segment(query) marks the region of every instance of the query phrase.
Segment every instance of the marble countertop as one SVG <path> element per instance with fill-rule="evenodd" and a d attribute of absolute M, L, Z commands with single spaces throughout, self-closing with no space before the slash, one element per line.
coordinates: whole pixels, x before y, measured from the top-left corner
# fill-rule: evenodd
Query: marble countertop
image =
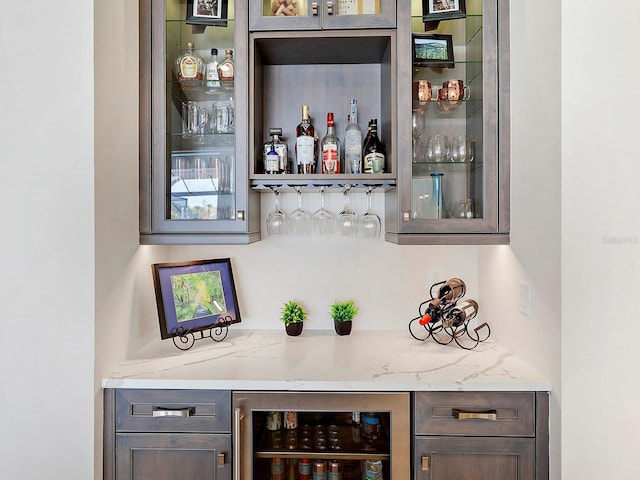
<path fill-rule="evenodd" d="M 430 339 L 423 342 L 413 339 L 407 331 L 353 331 L 349 336 L 337 336 L 334 331 L 308 330 L 298 337 L 289 337 L 283 330 L 267 330 L 253 331 L 232 328 L 223 342 L 214 342 L 209 339 L 198 340 L 190 351 L 179 351 L 170 340 L 159 342 L 106 374 L 102 381 L 103 388 L 169 388 L 302 391 L 550 391 L 550 382 L 510 352 L 491 340 L 482 343 L 474 350 L 464 350 L 455 345 L 441 346 Z"/>

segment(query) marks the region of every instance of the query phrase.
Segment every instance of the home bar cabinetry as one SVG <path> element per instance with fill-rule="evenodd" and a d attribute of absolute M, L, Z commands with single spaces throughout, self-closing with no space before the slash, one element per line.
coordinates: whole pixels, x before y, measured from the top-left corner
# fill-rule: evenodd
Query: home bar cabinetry
<path fill-rule="evenodd" d="M 372 188 L 385 192 L 385 240 L 401 244 L 464 244 L 509 243 L 509 50 L 508 27 L 509 0 L 467 0 L 455 14 L 423 16 L 423 2 L 382 0 L 318 1 L 296 0 L 297 15 L 275 15 L 271 1 L 229 0 L 227 19 L 185 19 L 187 0 L 140 0 L 140 239 L 141 243 L 234 244 L 260 240 L 260 192 L 299 187 L 312 192 L 322 186 L 339 191 L 349 184 L 356 193 Z M 295 131 L 302 105 L 310 105 L 311 119 L 322 139 L 327 112 L 333 112 L 339 138 L 344 133 L 351 98 L 357 99 L 360 128 L 366 133 L 366 122 L 374 117 L 387 154 L 382 174 L 295 174 Z M 218 89 L 180 84 L 174 61 L 193 42 L 195 53 L 208 62 L 214 47 L 221 62 L 227 49 L 234 51 L 235 79 Z M 282 128 L 293 173 L 264 174 L 263 150 L 271 128 Z M 428 48 L 445 45 L 434 61 Z M 444 143 L 432 145 L 434 137 L 446 137 Z M 451 80 L 462 93 L 454 98 Z"/>

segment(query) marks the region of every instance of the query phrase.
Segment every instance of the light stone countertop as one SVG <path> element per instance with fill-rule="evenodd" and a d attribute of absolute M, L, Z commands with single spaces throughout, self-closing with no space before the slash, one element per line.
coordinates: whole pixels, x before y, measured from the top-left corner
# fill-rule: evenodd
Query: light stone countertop
<path fill-rule="evenodd" d="M 550 381 L 500 345 L 489 339 L 470 352 L 455 345 L 442 346 L 429 339 L 423 342 L 413 339 L 407 331 L 353 331 L 349 336 L 337 336 L 333 330 L 306 330 L 298 337 L 289 337 L 283 330 L 234 330 L 232 325 L 226 339 L 221 342 L 213 342 L 209 338 L 200 340 L 188 351 L 179 351 L 170 340 L 154 342 L 154 346 L 137 352 L 136 357 L 107 373 L 101 381 L 104 388 L 226 389 L 243 390 L 318 391 L 550 391 Z"/>

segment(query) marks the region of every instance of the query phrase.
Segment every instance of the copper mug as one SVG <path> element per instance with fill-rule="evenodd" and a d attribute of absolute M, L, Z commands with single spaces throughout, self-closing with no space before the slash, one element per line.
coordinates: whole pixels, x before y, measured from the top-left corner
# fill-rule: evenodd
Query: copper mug
<path fill-rule="evenodd" d="M 428 107 L 429 102 L 437 99 L 438 93 L 436 88 L 434 88 L 429 80 L 419 80 L 413 82 L 413 100 L 419 107 L 424 108 Z"/>
<path fill-rule="evenodd" d="M 465 88 L 463 80 L 459 80 L 448 80 L 444 82 L 441 88 L 438 93 L 438 99 L 443 100 L 447 100 L 451 102 L 456 102 L 465 101 L 470 98 L 470 87 L 466 86 Z"/>

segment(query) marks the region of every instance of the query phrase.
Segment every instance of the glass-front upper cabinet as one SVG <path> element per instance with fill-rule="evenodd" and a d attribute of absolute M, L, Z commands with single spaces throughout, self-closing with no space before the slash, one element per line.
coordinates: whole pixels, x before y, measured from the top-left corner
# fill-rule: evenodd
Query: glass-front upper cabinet
<path fill-rule="evenodd" d="M 396 26 L 396 0 L 251 0 L 250 5 L 250 30 L 254 31 L 269 30 L 309 30 L 355 28 L 391 28 Z"/>
<path fill-rule="evenodd" d="M 399 126 L 399 150 L 397 191 L 387 195 L 387 240 L 402 244 L 435 243 L 495 244 L 509 242 L 509 65 L 508 26 L 509 0 L 415 0 L 398 4 L 398 71 L 406 71 L 408 75 L 398 75 Z"/>
<path fill-rule="evenodd" d="M 259 197 L 248 189 L 246 138 L 247 126 L 247 9 L 246 0 L 207 2 L 187 0 L 140 0 L 140 40 L 141 96 L 140 190 L 141 204 L 140 219 L 141 243 L 248 243 L 259 239 Z"/>

